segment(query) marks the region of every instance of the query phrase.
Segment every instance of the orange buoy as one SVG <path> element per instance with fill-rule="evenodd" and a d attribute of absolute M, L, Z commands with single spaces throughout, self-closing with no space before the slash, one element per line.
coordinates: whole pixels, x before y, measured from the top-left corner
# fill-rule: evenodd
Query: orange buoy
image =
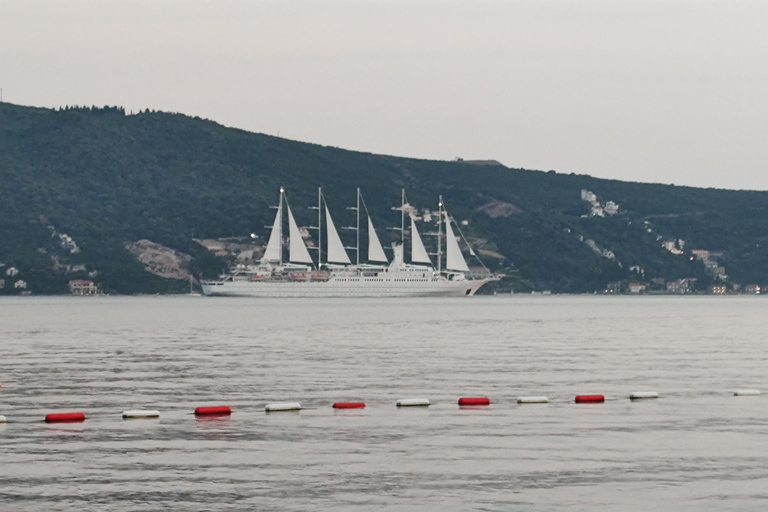
<path fill-rule="evenodd" d="M 604 403 L 605 399 L 604 395 L 597 394 L 595 395 L 577 395 L 575 398 L 575 403 Z"/>
<path fill-rule="evenodd" d="M 197 407 L 195 410 L 195 415 L 230 415 L 232 412 L 231 407 L 227 406 L 212 406 L 208 407 Z"/>
<path fill-rule="evenodd" d="M 487 397 L 463 397 L 458 399 L 458 405 L 463 406 L 475 406 L 490 405 L 490 399 Z"/>
<path fill-rule="evenodd" d="M 86 421 L 86 416 L 84 412 L 69 412 L 67 413 L 53 413 L 47 414 L 45 418 L 45 422 L 50 423 L 80 422 Z"/>
<path fill-rule="evenodd" d="M 364 402 L 337 402 L 332 405 L 333 408 L 338 409 L 346 409 L 365 408 L 366 406 Z"/>

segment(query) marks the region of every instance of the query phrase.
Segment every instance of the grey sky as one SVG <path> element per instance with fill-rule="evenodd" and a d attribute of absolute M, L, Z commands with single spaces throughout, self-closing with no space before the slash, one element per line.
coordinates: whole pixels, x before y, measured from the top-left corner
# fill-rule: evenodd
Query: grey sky
<path fill-rule="evenodd" d="M 581 173 L 614 179 L 768 190 L 768 1 L 633 1 L 611 0 L 450 1 L 312 0 L 249 1 L 75 0 L 0 0 L 0 82 L 6 102 L 51 107 L 69 104 L 122 105 L 129 109 L 151 108 L 197 115 L 239 128 L 355 150 L 427 158 L 496 158 L 508 166 Z"/>

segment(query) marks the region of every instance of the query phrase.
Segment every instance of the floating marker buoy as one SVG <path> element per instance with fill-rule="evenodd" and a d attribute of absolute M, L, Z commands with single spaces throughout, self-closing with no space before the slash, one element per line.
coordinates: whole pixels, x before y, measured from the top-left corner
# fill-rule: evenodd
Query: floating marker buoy
<path fill-rule="evenodd" d="M 604 403 L 605 399 L 604 395 L 577 395 L 575 398 L 575 403 Z"/>
<path fill-rule="evenodd" d="M 127 410 L 122 413 L 122 419 L 155 419 L 160 417 L 159 411 L 151 410 Z"/>
<path fill-rule="evenodd" d="M 518 404 L 531 404 L 544 403 L 548 403 L 548 398 L 545 396 L 530 396 L 528 397 L 520 397 L 516 400 Z"/>
<path fill-rule="evenodd" d="M 280 402 L 267 404 L 266 403 L 265 410 L 267 412 L 290 411 L 299 410 L 301 409 L 301 405 L 297 402 Z"/>
<path fill-rule="evenodd" d="M 195 415 L 228 415 L 232 413 L 231 407 L 227 406 L 212 406 L 208 407 L 197 407 L 195 410 Z"/>
<path fill-rule="evenodd" d="M 487 397 L 463 397 L 458 399 L 458 405 L 463 406 L 479 406 L 490 405 L 490 399 Z"/>
<path fill-rule="evenodd" d="M 425 398 L 414 398 L 410 399 L 401 399 L 397 401 L 397 407 L 419 407 L 417 406 L 425 407 L 430 405 L 429 399 Z"/>
<path fill-rule="evenodd" d="M 348 409 L 361 408 L 365 408 L 365 402 L 337 402 L 332 405 L 333 408 L 340 409 Z"/>
<path fill-rule="evenodd" d="M 82 422 L 86 420 L 86 416 L 84 412 L 69 412 L 67 413 L 51 413 L 45 416 L 45 421 L 48 423 L 54 423 L 77 422 Z"/>
<path fill-rule="evenodd" d="M 643 391 L 641 392 L 636 392 L 630 393 L 629 397 L 633 400 L 640 399 L 650 399 L 659 398 L 659 394 L 657 392 L 647 391 Z"/>
<path fill-rule="evenodd" d="M 0 416 L 0 423 L 6 423 L 7 421 L 5 416 L 1 415 Z"/>
<path fill-rule="evenodd" d="M 756 389 L 740 389 L 734 391 L 734 396 L 756 396 L 761 395 L 761 391 Z"/>

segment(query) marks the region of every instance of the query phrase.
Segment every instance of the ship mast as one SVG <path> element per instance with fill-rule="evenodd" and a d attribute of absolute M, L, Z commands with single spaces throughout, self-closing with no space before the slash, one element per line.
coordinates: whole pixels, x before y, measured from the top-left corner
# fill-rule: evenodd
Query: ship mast
<path fill-rule="evenodd" d="M 401 242 L 404 246 L 405 237 L 404 232 L 405 234 L 405 190 L 404 187 L 401 191 L 401 230 Z"/>
<path fill-rule="evenodd" d="M 284 188 L 280 187 L 279 203 L 277 207 L 271 207 L 277 209 L 278 213 L 278 219 L 275 224 L 277 228 L 277 239 L 279 248 L 279 264 L 282 265 L 283 263 L 283 248 L 282 225 L 282 219 Z"/>
<path fill-rule="evenodd" d="M 357 198 L 355 207 L 349 207 L 346 209 L 356 211 L 356 227 L 343 227 L 343 229 L 352 230 L 356 231 L 356 247 L 344 247 L 347 249 L 355 249 L 356 255 L 356 265 L 359 266 L 360 264 L 360 256 L 359 252 L 360 246 L 360 188 L 357 188 Z"/>
<path fill-rule="evenodd" d="M 318 205 L 315 207 L 308 207 L 309 210 L 317 209 L 318 213 L 318 222 L 317 226 L 311 226 L 307 229 L 317 229 L 317 236 L 318 240 L 317 247 L 315 248 L 318 252 L 318 262 L 317 267 L 320 271 L 322 256 L 322 233 L 321 229 L 322 223 L 322 191 L 321 187 L 318 187 Z"/>
<path fill-rule="evenodd" d="M 361 196 L 359 187 L 356 190 L 357 195 L 356 200 L 356 209 L 355 207 L 357 217 L 356 222 L 356 263 L 359 267 L 360 263 L 360 200 Z"/>
<path fill-rule="evenodd" d="M 401 213 L 401 228 L 393 227 L 387 227 L 386 229 L 394 231 L 400 231 L 401 235 L 401 244 L 403 248 L 403 252 L 404 254 L 405 238 L 405 209 L 406 201 L 405 190 L 404 187 L 401 191 L 401 207 L 391 207 L 391 210 L 399 210 Z"/>
<path fill-rule="evenodd" d="M 278 210 L 280 213 L 280 221 L 278 233 L 279 237 L 278 239 L 280 242 L 280 264 L 283 265 L 283 246 L 282 242 L 283 238 L 282 213 L 283 209 L 282 207 L 284 199 L 284 189 L 282 186 L 280 189 L 280 194 Z"/>
<path fill-rule="evenodd" d="M 439 196 L 438 213 L 438 232 L 437 255 L 438 273 L 442 272 L 441 271 L 442 251 L 442 226 L 443 204 L 442 195 Z"/>

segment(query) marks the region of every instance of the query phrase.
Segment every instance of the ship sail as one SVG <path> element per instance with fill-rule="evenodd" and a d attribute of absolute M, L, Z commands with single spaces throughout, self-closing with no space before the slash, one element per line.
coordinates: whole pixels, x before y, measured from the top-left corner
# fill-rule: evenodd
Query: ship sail
<path fill-rule="evenodd" d="M 432 263 L 420 237 L 413 217 L 411 217 L 411 261 L 417 263 L 426 263 L 430 264 Z"/>
<path fill-rule="evenodd" d="M 326 211 L 327 251 L 326 261 L 332 263 L 350 264 L 351 262 L 347 254 L 341 241 L 332 219 L 326 203 L 325 213 Z"/>
<path fill-rule="evenodd" d="M 368 249 L 368 261 L 384 262 L 388 261 L 380 241 L 376 233 L 372 222 L 369 215 L 368 220 L 368 236 L 369 240 Z"/>
<path fill-rule="evenodd" d="M 281 231 L 282 215 L 282 200 L 277 209 L 277 212 L 266 248 L 261 261 L 282 261 L 282 235 Z"/>
<path fill-rule="evenodd" d="M 446 234 L 447 258 L 446 256 L 446 269 L 467 272 L 469 269 L 460 249 L 452 228 L 450 219 L 446 211 L 444 212 L 445 216 Z"/>
<path fill-rule="evenodd" d="M 289 224 L 289 261 L 291 262 L 312 264 L 313 262 L 305 245 L 292 213 L 290 207 L 286 205 L 288 214 Z"/>

